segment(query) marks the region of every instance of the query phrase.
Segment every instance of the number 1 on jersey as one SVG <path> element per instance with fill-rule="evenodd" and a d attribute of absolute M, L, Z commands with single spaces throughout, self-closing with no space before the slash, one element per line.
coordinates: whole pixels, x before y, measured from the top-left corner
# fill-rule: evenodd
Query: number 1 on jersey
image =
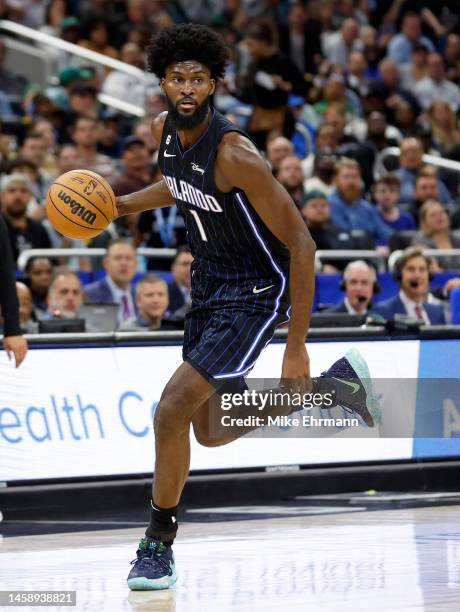
<path fill-rule="evenodd" d="M 198 214 L 196 210 L 190 210 L 189 212 L 191 213 L 195 220 L 198 227 L 199 232 L 203 241 L 208 241 L 206 234 Z"/>

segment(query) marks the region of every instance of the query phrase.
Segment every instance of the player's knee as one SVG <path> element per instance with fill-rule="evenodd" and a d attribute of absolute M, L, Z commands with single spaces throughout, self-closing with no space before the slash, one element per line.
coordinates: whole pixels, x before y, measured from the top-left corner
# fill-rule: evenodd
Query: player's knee
<path fill-rule="evenodd" d="M 180 433 L 183 431 L 187 431 L 190 425 L 190 419 L 185 412 L 186 411 L 181 410 L 181 406 L 169 401 L 162 400 L 158 405 L 155 412 L 154 421 L 154 429 L 155 433 L 160 433 L 165 436 L 169 433 Z"/>

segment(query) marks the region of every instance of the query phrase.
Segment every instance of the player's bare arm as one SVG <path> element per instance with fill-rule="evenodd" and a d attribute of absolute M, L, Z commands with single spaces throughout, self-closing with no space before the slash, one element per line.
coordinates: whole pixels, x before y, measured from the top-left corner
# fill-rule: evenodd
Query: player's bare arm
<path fill-rule="evenodd" d="M 122 216 L 156 208 L 166 207 L 175 204 L 174 199 L 164 179 L 139 191 L 129 194 L 117 197 L 116 202 L 118 216 Z M 165 111 L 159 115 L 152 123 L 152 132 L 158 142 L 161 142 L 161 138 L 163 127 L 167 114 Z"/>
<path fill-rule="evenodd" d="M 218 152 L 215 169 L 217 185 L 224 191 L 228 191 L 234 187 L 240 188 L 245 192 L 254 208 L 271 232 L 289 249 L 291 257 L 290 272 L 290 285 L 292 312 L 283 364 L 282 378 L 296 380 L 302 388 L 309 387 L 309 360 L 305 345 L 305 340 L 309 325 L 314 289 L 314 261 L 315 245 L 307 228 L 288 193 L 272 175 L 265 161 L 251 142 L 238 133 L 229 133 L 224 136 Z"/>

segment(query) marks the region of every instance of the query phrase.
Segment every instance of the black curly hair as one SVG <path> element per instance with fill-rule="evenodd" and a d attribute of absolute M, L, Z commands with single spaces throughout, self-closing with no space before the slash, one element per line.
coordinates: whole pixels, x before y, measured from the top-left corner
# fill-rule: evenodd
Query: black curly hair
<path fill-rule="evenodd" d="M 223 78 L 229 55 L 227 48 L 223 41 L 213 30 L 206 26 L 198 24 L 180 24 L 165 29 L 153 36 L 146 49 L 148 70 L 153 73 L 159 78 L 164 78 L 168 66 L 175 62 L 193 60 L 200 62 L 210 70 L 211 78 L 217 80 Z"/>

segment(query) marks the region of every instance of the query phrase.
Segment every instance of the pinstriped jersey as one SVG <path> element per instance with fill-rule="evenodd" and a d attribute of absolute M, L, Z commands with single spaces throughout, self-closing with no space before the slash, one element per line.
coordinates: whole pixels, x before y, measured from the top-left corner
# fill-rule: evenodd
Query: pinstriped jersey
<path fill-rule="evenodd" d="M 219 144 L 224 134 L 231 131 L 239 132 L 247 136 L 213 108 L 211 122 L 199 139 L 188 149 L 184 151 L 176 130 L 167 117 L 164 124 L 158 159 L 159 167 L 184 220 L 191 250 L 194 257 L 194 269 L 222 280 L 244 280 L 271 277 L 286 273 L 289 265 L 289 251 L 270 231 L 260 218 L 242 190 L 235 188 L 226 193 L 219 191 L 214 178 L 214 164 Z M 242 165 L 241 172 L 246 171 Z"/>

